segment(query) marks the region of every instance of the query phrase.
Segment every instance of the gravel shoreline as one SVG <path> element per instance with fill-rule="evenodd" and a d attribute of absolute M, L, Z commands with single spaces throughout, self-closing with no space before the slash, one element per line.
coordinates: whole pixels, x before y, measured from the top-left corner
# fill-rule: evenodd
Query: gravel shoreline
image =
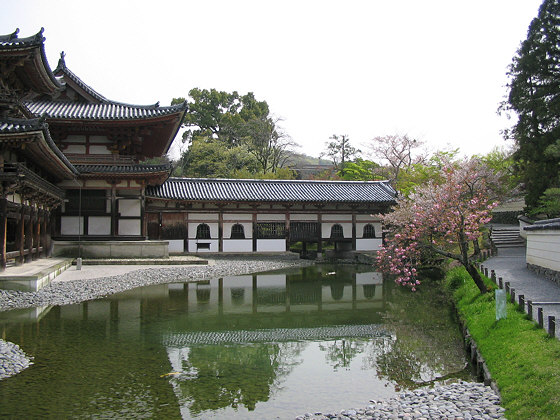
<path fill-rule="evenodd" d="M 247 274 L 313 264 L 311 261 L 296 259 L 292 257 L 245 257 L 229 257 L 213 258 L 210 265 L 189 265 L 153 266 L 153 268 L 141 269 L 116 276 L 66 281 L 59 281 L 55 280 L 48 286 L 36 292 L 26 292 L 7 290 L 0 290 L 0 311 L 55 305 L 67 305 L 104 297 L 116 293 L 143 286 L 166 283 L 208 280 L 228 276 Z M 32 358 L 27 355 L 15 344 L 0 339 L 0 380 L 15 375 L 30 366 Z"/>
<path fill-rule="evenodd" d="M 385 401 L 379 401 L 371 400 L 369 405 L 364 408 L 343 410 L 338 413 L 309 413 L 296 417 L 296 420 L 313 420 L 346 419 L 358 420 L 373 419 L 439 419 L 476 420 L 505 419 L 504 414 L 505 409 L 500 406 L 500 399 L 491 388 L 481 383 L 466 382 L 462 381 L 445 385 L 439 385 L 402 392 L 397 396 Z"/>

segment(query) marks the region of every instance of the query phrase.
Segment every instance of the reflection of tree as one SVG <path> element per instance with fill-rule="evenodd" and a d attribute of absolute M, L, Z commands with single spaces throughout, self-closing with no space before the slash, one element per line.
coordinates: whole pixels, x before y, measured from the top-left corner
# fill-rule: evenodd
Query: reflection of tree
<path fill-rule="evenodd" d="M 175 378 L 179 383 L 182 395 L 190 404 L 189 408 L 192 414 L 199 414 L 207 410 L 213 410 L 229 407 L 236 408 L 240 405 L 244 405 L 250 411 L 255 409 L 257 403 L 267 401 L 282 379 L 301 361 L 296 359 L 298 355 L 303 349 L 304 343 L 260 343 L 256 344 L 228 346 L 213 345 L 190 348 L 188 360 L 183 361 L 182 372 L 193 372 L 192 376 Z"/>
<path fill-rule="evenodd" d="M 324 344 L 320 344 L 319 347 L 322 351 L 326 351 L 326 359 L 328 363 L 330 363 L 335 371 L 339 368 L 344 368 L 348 369 L 353 358 L 362 352 L 366 343 L 367 342 L 349 339 L 342 339 L 340 340 L 336 340 L 332 342 L 327 342 Z"/>
<path fill-rule="evenodd" d="M 367 363 L 371 366 L 377 366 L 378 376 L 395 382 L 401 386 L 413 388 L 443 377 L 460 377 L 467 380 L 469 375 L 465 368 L 466 361 L 462 345 L 462 338 L 445 297 L 437 289 L 436 285 L 425 283 L 421 291 L 413 293 L 403 288 L 392 287 L 392 296 L 387 306 L 385 328 L 391 332 L 393 338 L 383 341 L 383 352 L 376 351 L 370 354 Z"/>

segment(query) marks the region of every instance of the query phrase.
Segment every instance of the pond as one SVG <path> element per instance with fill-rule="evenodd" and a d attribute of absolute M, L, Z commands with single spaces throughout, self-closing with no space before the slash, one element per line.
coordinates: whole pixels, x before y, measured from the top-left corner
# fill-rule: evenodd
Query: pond
<path fill-rule="evenodd" d="M 174 283 L 140 288 L 101 299 L 73 305 L 0 312 L 0 330 L 4 339 L 15 343 L 34 358 L 31 368 L 0 383 L 0 408 L 3 416 L 18 418 L 228 418 L 289 419 L 310 411 L 326 412 L 367 405 L 368 401 L 389 398 L 399 390 L 430 384 L 439 379 L 459 378 L 471 380 L 462 346 L 462 338 L 450 307 L 435 285 L 428 282 L 416 293 L 400 288 L 366 266 L 338 265 L 319 265 L 251 275 L 230 277 L 195 283 Z"/>

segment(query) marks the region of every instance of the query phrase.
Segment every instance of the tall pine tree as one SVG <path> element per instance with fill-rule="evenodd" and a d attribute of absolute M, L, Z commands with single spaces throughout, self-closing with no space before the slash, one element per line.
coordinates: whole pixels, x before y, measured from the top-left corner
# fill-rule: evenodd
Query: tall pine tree
<path fill-rule="evenodd" d="M 560 0 L 544 0 L 539 9 L 538 15 L 529 26 L 527 38 L 521 45 L 514 57 L 508 73 L 510 80 L 508 101 L 502 105 L 507 109 L 515 111 L 519 119 L 510 132 L 510 136 L 516 141 L 518 149 L 514 156 L 516 163 L 526 187 L 526 204 L 529 209 L 536 207 L 539 199 L 546 189 L 559 185 L 560 157 L 551 152 L 560 139 Z"/>

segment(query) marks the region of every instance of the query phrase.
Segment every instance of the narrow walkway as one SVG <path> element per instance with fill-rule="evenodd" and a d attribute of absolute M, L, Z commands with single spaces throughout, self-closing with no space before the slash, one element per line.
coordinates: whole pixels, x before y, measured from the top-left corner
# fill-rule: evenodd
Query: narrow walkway
<path fill-rule="evenodd" d="M 516 301 L 519 295 L 524 295 L 526 303 L 529 300 L 533 301 L 533 319 L 537 321 L 537 308 L 542 306 L 544 318 L 544 328 L 548 332 L 548 316 L 552 315 L 556 317 L 556 337 L 560 339 L 560 286 L 552 281 L 536 274 L 526 267 L 526 251 L 525 247 L 516 247 L 514 248 L 503 248 L 498 250 L 498 255 L 490 258 L 483 262 L 483 266 L 489 270 L 495 270 L 496 278 L 502 277 L 503 282 L 509 282 L 511 288 L 515 289 Z"/>

